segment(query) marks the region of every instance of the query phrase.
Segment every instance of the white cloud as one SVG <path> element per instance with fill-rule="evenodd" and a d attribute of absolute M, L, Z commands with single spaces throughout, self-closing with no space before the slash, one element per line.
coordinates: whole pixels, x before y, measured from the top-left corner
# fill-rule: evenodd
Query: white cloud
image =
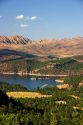
<path fill-rule="evenodd" d="M 27 28 L 31 25 L 24 24 L 20 24 L 20 27 L 23 28 Z"/>
<path fill-rule="evenodd" d="M 24 19 L 25 17 L 25 16 L 21 14 L 22 15 L 18 15 L 17 14 L 16 19 Z"/>
<path fill-rule="evenodd" d="M 37 16 L 33 16 L 29 19 L 34 20 L 38 19 L 37 18 Z"/>
<path fill-rule="evenodd" d="M 17 15 L 16 18 L 16 19 L 21 20 L 19 19 L 23 20 L 21 19 L 30 20 L 36 20 L 37 18 L 37 16 L 31 16 L 33 17 L 26 16 L 22 14 L 21 15 Z"/>

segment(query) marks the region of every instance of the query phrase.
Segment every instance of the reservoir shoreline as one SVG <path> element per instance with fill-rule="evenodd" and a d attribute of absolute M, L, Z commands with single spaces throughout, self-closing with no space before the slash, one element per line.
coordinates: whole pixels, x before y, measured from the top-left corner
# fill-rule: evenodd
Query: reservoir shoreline
<path fill-rule="evenodd" d="M 0 73 L 0 75 L 13 75 L 26 76 L 35 76 L 39 77 L 37 76 L 42 77 L 66 77 L 70 75 L 66 75 L 56 74 L 57 75 L 53 74 L 39 74 L 27 73 L 12 73 L 14 72 L 9 73 L 3 72 L 5 73 Z"/>

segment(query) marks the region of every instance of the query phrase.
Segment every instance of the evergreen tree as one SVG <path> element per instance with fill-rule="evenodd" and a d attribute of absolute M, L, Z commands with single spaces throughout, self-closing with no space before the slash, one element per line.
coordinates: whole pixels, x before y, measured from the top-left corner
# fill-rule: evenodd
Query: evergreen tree
<path fill-rule="evenodd" d="M 56 114 L 55 113 L 51 113 L 50 124 L 51 125 L 57 125 L 57 124 Z"/>

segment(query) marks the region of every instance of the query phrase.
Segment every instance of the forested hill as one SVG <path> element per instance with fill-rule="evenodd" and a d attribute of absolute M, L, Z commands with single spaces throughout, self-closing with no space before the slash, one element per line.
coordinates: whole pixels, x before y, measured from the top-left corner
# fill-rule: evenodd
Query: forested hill
<path fill-rule="evenodd" d="M 0 65 L 0 73 L 2 74 L 6 73 L 9 74 L 11 73 L 16 74 L 14 73 L 18 74 L 22 74 L 21 75 L 29 73 L 37 74 L 41 74 L 42 76 L 42 74 L 59 75 L 82 75 L 83 73 L 83 65 L 82 56 L 76 56 L 78 57 L 64 58 L 56 58 L 45 61 L 37 60 L 31 58 L 30 60 L 29 58 L 17 59 L 4 61 L 2 62 L 1 60 Z"/>

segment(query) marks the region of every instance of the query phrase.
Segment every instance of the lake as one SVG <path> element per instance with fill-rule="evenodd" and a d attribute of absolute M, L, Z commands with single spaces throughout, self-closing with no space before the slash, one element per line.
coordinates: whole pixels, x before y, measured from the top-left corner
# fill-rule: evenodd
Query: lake
<path fill-rule="evenodd" d="M 4 81 L 11 84 L 20 84 L 26 87 L 28 88 L 26 89 L 33 90 L 39 88 L 49 87 L 54 86 L 59 83 L 54 81 L 56 80 L 50 79 L 38 79 L 36 80 L 33 78 L 26 76 L 12 75 L 0 75 L 0 81 Z"/>

